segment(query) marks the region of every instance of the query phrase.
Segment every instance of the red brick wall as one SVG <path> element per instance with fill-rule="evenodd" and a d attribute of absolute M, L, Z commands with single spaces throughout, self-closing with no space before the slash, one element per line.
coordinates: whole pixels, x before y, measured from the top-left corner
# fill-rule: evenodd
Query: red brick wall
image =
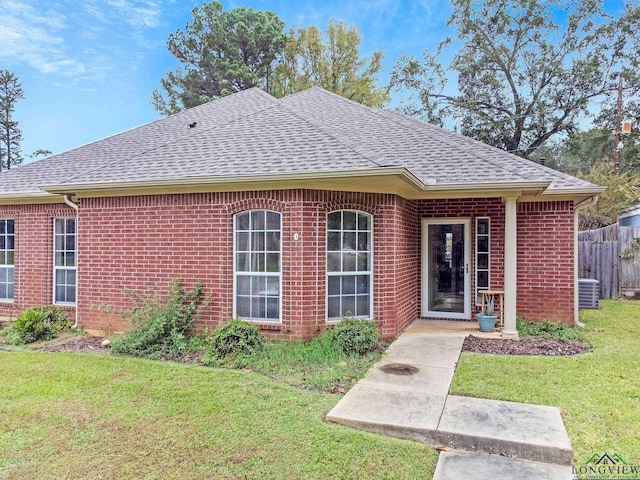
<path fill-rule="evenodd" d="M 101 311 L 98 306 L 125 308 L 129 303 L 122 293 L 123 289 L 140 291 L 165 285 L 174 277 L 186 280 L 185 287 L 189 288 L 196 279 L 205 283 L 205 293 L 213 298 L 199 320 L 199 326 L 213 328 L 233 315 L 233 255 L 233 214 L 248 209 L 271 209 L 282 213 L 282 324 L 260 324 L 264 331 L 281 338 L 310 337 L 326 327 L 326 213 L 340 209 L 355 209 L 374 215 L 374 315 L 384 334 L 396 334 L 396 292 L 394 250 L 395 235 L 384 234 L 386 225 L 393 227 L 396 215 L 395 196 L 299 190 L 284 191 L 171 195 L 85 199 L 81 199 L 79 248 L 81 259 L 79 278 L 79 316 L 83 327 L 90 330 L 117 331 L 123 328 L 119 318 Z M 411 308 L 408 313 L 402 311 L 404 325 L 416 317 Z"/>
<path fill-rule="evenodd" d="M 471 218 L 471 271 L 472 311 L 477 310 L 474 299 L 475 285 L 475 220 L 479 217 L 490 217 L 490 288 L 495 289 L 502 289 L 504 274 L 504 224 L 505 218 L 504 205 L 499 197 L 494 199 L 457 199 L 423 200 L 416 203 L 420 219 L 427 218 Z"/>
<path fill-rule="evenodd" d="M 538 321 L 547 320 L 573 323 L 574 307 L 574 213 L 572 202 L 518 203 L 518 266 L 517 280 L 518 286 L 517 313 L 527 319 Z"/>
<path fill-rule="evenodd" d="M 517 314 L 529 320 L 541 321 L 545 319 L 573 323 L 574 300 L 573 211 L 572 202 L 556 202 L 518 203 L 518 235 Z M 461 199 L 459 200 L 428 200 L 416 202 L 420 218 L 433 217 L 459 217 L 472 219 L 472 239 L 475 238 L 475 217 L 489 217 L 491 221 L 490 261 L 491 275 L 491 288 L 503 289 L 504 255 L 504 205 L 500 199 Z M 475 241 L 472 245 L 472 272 L 475 272 Z M 475 291 L 474 278 L 472 274 L 472 291 Z"/>
<path fill-rule="evenodd" d="M 260 324 L 263 332 L 282 338 L 307 338 L 326 328 L 326 217 L 328 212 L 343 209 L 359 210 L 373 215 L 374 316 L 384 336 L 395 336 L 420 314 L 420 219 L 428 217 L 469 217 L 487 216 L 491 218 L 491 288 L 501 288 L 504 268 L 504 206 L 499 199 L 473 199 L 409 201 L 393 195 L 301 190 L 191 194 L 81 199 L 78 220 L 78 316 L 80 325 L 87 330 L 109 332 L 123 330 L 122 319 L 100 307 L 125 308 L 131 304 L 122 291 L 128 289 L 143 292 L 150 289 L 165 289 L 172 278 L 177 277 L 189 288 L 198 280 L 202 281 L 211 300 L 199 319 L 200 327 L 212 328 L 233 316 L 233 214 L 250 209 L 269 209 L 282 213 L 282 324 Z M 518 313 L 530 318 L 570 321 L 573 311 L 573 212 L 570 201 L 545 204 L 520 204 L 518 212 L 518 283 Z M 14 303 L 0 303 L 0 316 L 13 315 L 29 306 L 52 303 L 52 219 L 56 216 L 69 216 L 76 213 L 66 205 L 0 206 L 0 218 L 16 218 L 16 283 Z M 540 312 L 540 291 L 545 291 L 547 310 Z M 472 239 L 475 226 L 472 220 Z"/>
<path fill-rule="evenodd" d="M 75 216 L 75 211 L 64 204 L 47 204 L 43 205 L 22 205 L 0 206 L 0 218 L 15 220 L 14 292 L 14 302 L 0 302 L 0 316 L 7 317 L 12 317 L 30 306 L 51 305 L 53 297 L 53 218 Z M 73 308 L 65 307 L 65 310 L 72 312 Z"/>

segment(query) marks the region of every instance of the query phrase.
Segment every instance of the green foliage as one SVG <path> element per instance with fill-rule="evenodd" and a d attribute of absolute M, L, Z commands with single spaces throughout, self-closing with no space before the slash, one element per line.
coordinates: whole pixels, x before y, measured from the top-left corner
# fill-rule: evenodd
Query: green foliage
<path fill-rule="evenodd" d="M 11 72 L 7 70 L 0 70 L 0 171 L 10 169 L 21 164 L 23 160 L 21 152 L 20 143 L 22 139 L 22 133 L 18 126 L 18 122 L 13 119 L 16 102 L 20 99 L 24 99 L 24 93 L 19 79 Z"/>
<path fill-rule="evenodd" d="M 435 53 L 426 51 L 422 60 L 408 55 L 401 57 L 392 71 L 390 87 L 405 97 L 401 105 L 406 113 L 423 116 L 440 124 L 443 118 L 462 118 L 463 133 L 476 139 L 525 157 L 530 155 L 549 138 L 575 132 L 584 116 L 593 116 L 594 104 L 617 90 L 617 76 L 612 73 L 623 69 L 627 72 L 629 63 L 637 61 L 633 43 L 637 41 L 631 31 L 637 31 L 640 7 L 630 7 L 616 19 L 603 12 L 602 2 L 557 0 L 546 2 L 539 0 L 481 0 L 473 3 L 468 0 L 451 0 L 453 11 L 447 25 L 456 29 L 456 39 L 444 39 Z M 449 78 L 457 78 L 457 93 L 450 94 Z M 444 51 L 452 45 L 462 45 L 456 52 Z M 441 62 L 452 54 L 454 58 L 447 67 Z"/>
<path fill-rule="evenodd" d="M 208 364 L 233 368 L 250 369 L 285 383 L 302 388 L 337 393 L 343 393 L 359 379 L 364 376 L 369 369 L 380 357 L 379 349 L 363 355 L 346 355 L 334 340 L 334 329 L 330 328 L 308 341 L 265 341 L 263 347 L 250 354 L 241 353 L 237 355 L 227 357 L 222 361 L 209 357 Z"/>
<path fill-rule="evenodd" d="M 284 49 L 276 67 L 272 93 L 279 97 L 307 89 L 313 86 L 318 86 L 365 105 L 378 108 L 384 107 L 390 101 L 386 89 L 375 86 L 377 80 L 376 75 L 381 71 L 383 52 L 375 51 L 370 58 L 360 56 L 361 35 L 355 26 L 349 26 L 343 21 L 330 20 L 324 36 L 317 26 L 304 27 L 297 30 L 290 29 Z"/>
<path fill-rule="evenodd" d="M 3 331 L 4 336 L 7 343 L 15 345 L 22 345 L 41 340 L 50 340 L 57 337 L 59 332 L 69 329 L 70 325 L 64 312 L 57 307 L 53 306 L 33 307 L 26 310 L 19 315 L 12 324 Z"/>
<path fill-rule="evenodd" d="M 569 340 L 582 341 L 583 339 L 583 333 L 575 327 L 566 325 L 562 323 L 557 323 L 548 321 L 538 322 L 531 322 L 518 318 L 517 321 L 517 328 L 518 332 L 521 337 L 539 337 L 552 338 L 558 340 Z"/>
<path fill-rule="evenodd" d="M 204 363 L 210 365 L 221 365 L 230 363 L 239 367 L 243 367 L 244 358 L 252 355 L 259 351 L 263 346 L 262 338 L 256 325 L 239 319 L 231 319 L 228 323 L 215 329 L 212 333 L 210 340 L 211 346 L 210 350 L 205 357 Z"/>
<path fill-rule="evenodd" d="M 275 13 L 267 11 L 257 11 L 250 8 L 238 7 L 226 12 L 221 3 L 214 1 L 192 9 L 192 23 L 187 23 L 184 31 L 178 30 L 168 37 L 167 47 L 183 66 L 174 72 L 169 72 L 160 80 L 164 94 L 157 90 L 153 92 L 152 102 L 157 111 L 169 115 L 223 96 L 256 86 L 269 90 L 276 57 L 281 51 L 285 41 L 284 24 Z"/>
<path fill-rule="evenodd" d="M 185 292 L 179 280 L 174 279 L 171 284 L 167 295 L 161 295 L 156 292 L 140 295 L 133 292 L 127 292 L 134 300 L 135 306 L 131 311 L 119 311 L 132 328 L 130 332 L 123 334 L 112 342 L 111 349 L 112 353 L 158 358 L 164 355 L 175 356 L 190 350 L 191 341 L 186 332 L 194 323 L 200 305 L 203 299 L 203 283 L 197 282 L 191 291 Z"/>
<path fill-rule="evenodd" d="M 333 340 L 346 355 L 354 354 L 361 355 L 373 351 L 380 336 L 375 322 L 368 320 L 362 320 L 351 317 L 344 317 L 336 326 L 333 330 L 332 336 Z"/>
<path fill-rule="evenodd" d="M 604 161 L 595 164 L 587 174 L 578 173 L 578 177 L 598 185 L 605 186 L 606 190 L 600 194 L 596 203 L 584 209 L 579 212 L 579 230 L 589 230 L 603 227 L 617 222 L 618 212 L 623 209 L 635 204 L 640 196 L 640 177 L 627 173 L 614 172 L 613 163 Z"/>

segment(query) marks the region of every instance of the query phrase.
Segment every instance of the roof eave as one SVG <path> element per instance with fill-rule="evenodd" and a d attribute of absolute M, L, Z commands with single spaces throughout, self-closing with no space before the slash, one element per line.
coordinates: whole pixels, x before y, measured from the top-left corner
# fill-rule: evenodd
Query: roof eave
<path fill-rule="evenodd" d="M 439 184 L 434 181 L 423 182 L 406 167 L 384 167 L 380 168 L 268 174 L 177 178 L 157 180 L 105 182 L 49 185 L 39 186 L 45 193 L 41 195 L 59 199 L 59 195 L 72 194 L 83 197 L 89 197 L 175 193 L 189 193 L 207 191 L 267 190 L 300 188 L 397 194 L 408 199 L 517 196 L 531 200 L 541 200 L 553 198 L 586 198 L 602 193 L 604 187 L 550 188 L 552 182 L 548 180 L 540 181 L 517 181 Z"/>
<path fill-rule="evenodd" d="M 0 193 L 0 205 L 25 204 L 59 203 L 65 202 L 62 195 L 54 194 L 44 191 L 29 191 L 27 192 L 12 192 Z"/>
<path fill-rule="evenodd" d="M 256 189 L 256 185 L 260 185 L 260 190 L 290 188 L 313 188 L 313 185 L 327 182 L 338 187 L 334 182 L 338 181 L 348 185 L 359 179 L 368 179 L 372 182 L 382 177 L 387 178 L 394 177 L 400 181 L 395 184 L 389 184 L 391 191 L 400 188 L 412 190 L 420 190 L 425 188 L 425 184 L 410 171 L 403 167 L 385 167 L 380 168 L 287 173 L 271 173 L 267 174 L 199 177 L 175 178 L 156 180 L 104 182 L 49 185 L 43 185 L 39 188 L 51 194 L 73 194 L 81 196 L 96 196 L 103 195 L 107 192 L 111 195 L 121 192 L 158 193 L 181 193 L 187 191 L 198 191 L 203 190 L 220 191 L 245 187 L 249 189 Z M 385 185 L 378 185 L 379 190 Z"/>

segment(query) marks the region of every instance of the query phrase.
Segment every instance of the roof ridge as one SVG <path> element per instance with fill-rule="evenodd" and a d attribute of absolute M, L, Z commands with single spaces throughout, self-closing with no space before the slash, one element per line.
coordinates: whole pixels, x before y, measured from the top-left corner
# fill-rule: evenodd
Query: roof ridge
<path fill-rule="evenodd" d="M 437 130 L 440 136 L 435 140 L 446 145 L 450 148 L 475 156 L 479 160 L 491 163 L 493 165 L 501 168 L 511 173 L 522 177 L 527 180 L 536 180 L 528 175 L 493 158 L 489 155 L 480 155 L 463 148 L 455 143 L 448 140 L 449 135 L 457 135 L 438 126 L 412 117 L 397 111 L 383 110 L 377 110 L 376 114 L 387 112 L 392 113 L 392 116 L 386 115 L 384 116 L 399 125 L 403 124 L 397 120 L 400 116 L 404 122 L 410 121 L 412 125 L 406 125 L 406 127 L 416 131 L 420 128 L 429 128 L 433 130 Z M 485 151 L 490 149 L 498 152 L 503 155 L 508 155 L 518 159 L 522 158 L 500 149 L 466 136 L 459 136 L 464 141 L 471 141 L 482 147 Z"/>
<path fill-rule="evenodd" d="M 276 98 L 256 87 L 252 87 L 233 94 L 210 101 L 172 115 L 155 121 L 162 121 L 178 115 L 209 104 L 249 91 L 254 91 L 259 92 L 267 98 L 275 100 L 269 106 L 257 109 L 245 115 L 240 116 L 223 123 L 215 123 L 208 127 L 202 127 L 195 133 L 199 135 L 205 132 L 210 132 L 221 127 L 252 116 L 279 106 Z M 152 147 L 136 152 L 129 156 L 121 160 L 121 162 L 131 160 L 172 144 L 175 144 L 185 140 L 185 136 L 183 136 L 157 144 Z M 100 165 L 82 172 L 83 175 L 94 173 L 109 167 L 106 165 Z M 65 183 L 73 180 L 79 176 L 74 175 L 65 179 Z M 140 128 L 153 122 L 138 127 Z"/>
<path fill-rule="evenodd" d="M 293 109 L 289 107 L 286 104 L 282 103 L 280 105 L 289 112 L 299 118 L 306 123 L 317 129 L 337 142 L 346 147 L 360 156 L 365 160 L 380 168 L 385 168 L 375 160 L 383 156 L 380 154 L 376 154 L 369 156 L 362 152 L 367 148 L 360 145 L 355 145 L 351 142 L 347 142 L 339 138 L 321 123 L 312 121 L 311 119 L 298 113 Z M 319 86 L 312 86 L 312 87 L 281 98 L 281 100 L 314 90 L 318 90 L 319 92 L 329 94 L 338 98 L 342 101 L 348 101 L 360 107 L 363 107 L 368 110 L 372 110 L 370 108 L 329 91 Z"/>
<path fill-rule="evenodd" d="M 578 180 L 591 185 L 595 185 L 568 174 L 522 157 L 520 157 L 509 152 L 470 137 L 462 135 L 465 140 L 473 142 L 485 151 L 498 152 L 502 155 L 507 155 L 516 159 L 528 162 L 527 166 L 544 172 L 560 179 L 570 179 L 574 181 Z M 387 115 L 389 119 L 400 117 L 405 121 L 409 121 L 424 128 L 429 128 L 437 130 L 446 135 L 453 135 L 454 133 L 431 123 L 420 120 L 396 110 L 388 109 L 383 109 L 378 112 L 392 114 L 391 116 Z M 479 159 L 489 161 L 494 165 L 499 166 L 512 173 L 516 173 L 528 179 L 533 180 L 537 178 L 522 172 L 516 171 L 506 168 L 501 162 L 494 160 L 491 156 L 487 157 L 483 156 L 475 156 Z M 460 150 L 460 147 L 448 142 L 442 141 L 453 148 Z"/>

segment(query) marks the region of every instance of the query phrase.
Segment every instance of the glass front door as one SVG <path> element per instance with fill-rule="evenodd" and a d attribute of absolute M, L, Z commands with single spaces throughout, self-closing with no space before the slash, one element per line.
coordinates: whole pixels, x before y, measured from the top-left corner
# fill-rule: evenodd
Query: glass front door
<path fill-rule="evenodd" d="M 422 227 L 423 248 L 422 257 L 422 316 L 427 317 L 470 319 L 470 267 L 469 263 L 470 253 L 470 221 L 466 219 L 424 219 Z"/>

